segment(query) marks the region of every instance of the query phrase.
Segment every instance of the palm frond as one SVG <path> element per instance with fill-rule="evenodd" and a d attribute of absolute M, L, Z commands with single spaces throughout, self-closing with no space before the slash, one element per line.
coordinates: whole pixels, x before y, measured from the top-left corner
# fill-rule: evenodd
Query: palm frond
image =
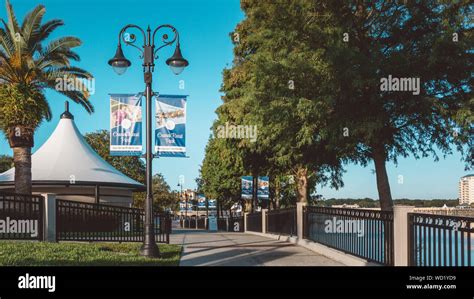
<path fill-rule="evenodd" d="M 11 5 L 9 0 L 6 0 L 6 5 L 8 20 L 8 28 L 10 32 L 14 34 L 16 33 L 20 33 L 20 29 L 19 24 L 14 13 L 12 5 Z"/>
<path fill-rule="evenodd" d="M 76 103 L 77 103 L 84 107 L 89 114 L 93 113 L 94 111 L 93 105 L 91 103 L 88 99 L 88 94 L 86 97 L 86 95 L 83 91 L 73 90 L 58 90 L 54 89 L 58 92 L 69 98 Z M 56 82 L 51 82 L 51 84 L 50 88 L 54 88 L 54 84 L 55 86 Z"/>
<path fill-rule="evenodd" d="M 55 20 L 48 21 L 42 25 L 41 26 L 30 38 L 31 39 L 27 42 L 29 43 L 29 48 L 30 48 L 34 51 L 40 49 L 38 48 L 44 40 L 46 40 L 53 31 L 64 24 L 62 20 L 54 19 Z"/>
<path fill-rule="evenodd" d="M 45 7 L 42 5 L 38 5 L 30 12 L 25 16 L 21 29 L 22 34 L 25 41 L 33 42 L 34 40 L 33 36 L 39 31 L 41 24 L 42 19 L 46 11 Z M 31 45 L 31 43 L 27 44 Z"/>
<path fill-rule="evenodd" d="M 8 21 L 0 20 L 0 25 L 4 26 L 0 30 L 0 88 L 14 103 L 7 100 L 2 102 L 1 108 L 10 115 L 10 121 L 24 123 L 34 127 L 43 119 L 51 120 L 51 110 L 44 94 L 44 88 L 53 89 L 81 105 L 91 114 L 94 110 L 89 100 L 90 93 L 84 80 L 91 79 L 92 75 L 83 69 L 71 65 L 71 61 L 80 61 L 79 55 L 72 49 L 81 45 L 81 40 L 75 37 L 67 36 L 50 41 L 46 41 L 53 31 L 64 24 L 62 20 L 55 19 L 42 24 L 46 10 L 43 5 L 39 5 L 26 15 L 20 28 L 9 0 L 6 1 Z M 35 107 L 31 112 L 17 115 L 18 109 L 29 109 L 25 101 L 35 101 Z M 73 83 L 73 89 L 68 84 L 66 88 L 57 88 L 58 79 Z M 8 105 L 17 105 L 21 105 L 16 108 L 8 108 Z"/>
<path fill-rule="evenodd" d="M 70 58 L 74 60 L 79 60 L 79 56 L 70 50 L 70 48 L 76 47 L 82 44 L 79 38 L 72 37 L 64 37 L 52 41 L 44 48 L 38 59 L 37 64 L 40 65 L 45 61 L 52 60 L 65 57 Z M 64 63 L 69 66 L 69 63 Z"/>
<path fill-rule="evenodd" d="M 9 57 L 13 56 L 15 52 L 15 46 L 13 41 L 11 38 L 10 34 L 6 34 L 8 33 L 2 28 L 0 28 L 0 46 L 5 52 Z M 5 26 L 6 26 L 4 22 L 2 21 L 4 25 Z"/>

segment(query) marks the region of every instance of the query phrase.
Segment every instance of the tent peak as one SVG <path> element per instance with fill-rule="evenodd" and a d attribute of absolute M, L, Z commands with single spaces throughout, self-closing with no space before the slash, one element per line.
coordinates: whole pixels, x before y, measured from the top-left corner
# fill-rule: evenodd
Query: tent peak
<path fill-rule="evenodd" d="M 61 115 L 61 119 L 74 119 L 74 117 L 69 111 L 69 102 L 67 101 L 65 101 L 65 113 L 64 111 Z"/>

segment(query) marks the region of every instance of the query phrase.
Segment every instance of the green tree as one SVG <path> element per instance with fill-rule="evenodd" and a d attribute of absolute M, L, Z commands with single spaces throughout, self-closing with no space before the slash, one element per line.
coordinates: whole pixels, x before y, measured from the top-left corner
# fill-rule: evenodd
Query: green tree
<path fill-rule="evenodd" d="M 298 201 L 307 201 L 314 190 L 316 182 L 324 183 L 328 182 L 336 188 L 342 185 L 340 177 L 342 172 L 341 163 L 343 152 L 338 146 L 330 147 L 331 131 L 327 130 L 333 120 L 332 99 L 328 97 L 329 89 L 326 83 L 329 64 L 322 59 L 324 52 L 320 51 L 323 46 L 318 34 L 326 28 L 312 16 L 319 5 L 310 1 L 274 1 L 270 2 L 242 1 L 240 5 L 247 16 L 231 35 L 236 44 L 234 50 L 235 59 L 233 67 L 224 71 L 223 96 L 224 104 L 217 110 L 221 121 L 229 121 L 235 124 L 255 124 L 258 128 L 258 141 L 253 144 L 245 140 L 238 142 L 236 148 L 242 148 L 244 168 L 265 173 L 273 177 L 281 174 L 294 176 Z"/>
<path fill-rule="evenodd" d="M 167 209 L 174 211 L 178 210 L 179 202 L 179 198 L 177 193 L 171 191 L 171 189 L 161 174 L 155 174 L 152 179 L 153 185 L 153 200 L 154 210 L 162 212 Z M 144 208 L 145 203 L 146 192 L 139 192 L 134 194 L 134 207 Z"/>
<path fill-rule="evenodd" d="M 145 176 L 146 170 L 144 162 L 140 157 L 134 156 L 114 156 L 110 155 L 109 138 L 109 132 L 106 130 L 99 130 L 99 131 L 85 134 L 85 138 L 89 145 L 106 161 L 118 170 L 131 178 L 143 184 L 145 183 Z M 153 177 L 153 192 L 154 204 L 158 211 L 163 211 L 166 207 L 175 210 L 178 204 L 177 195 L 170 191 L 170 187 L 166 182 L 161 174 L 155 174 Z M 134 192 L 133 199 L 133 206 L 143 208 L 144 206 L 145 192 Z"/>
<path fill-rule="evenodd" d="M 374 161 L 380 203 L 383 210 L 391 210 L 393 205 L 386 165 L 387 161 L 397 162 L 397 158 L 411 155 L 415 158 L 433 156 L 436 161 L 440 153 L 444 155 L 452 154 L 453 144 L 465 157 L 468 167 L 472 166 L 472 116 L 473 102 L 472 95 L 473 43 L 472 26 L 468 24 L 473 8 L 469 1 L 443 1 L 433 0 L 417 2 L 409 1 L 377 1 L 369 2 L 355 0 L 351 1 L 325 1 L 320 7 L 322 14 L 334 30 L 328 31 L 321 38 L 327 41 L 325 60 L 331 64 L 328 86 L 334 91 L 335 111 L 340 122 L 333 128 L 337 136 L 353 149 L 351 160 L 364 165 Z M 400 92 L 382 90 L 381 83 L 390 76 L 397 78 L 411 78 L 420 80 L 420 89 Z M 341 134 L 345 129 L 349 136 Z M 471 150 L 467 147 L 470 139 Z"/>
<path fill-rule="evenodd" d="M 94 132 L 85 134 L 84 136 L 89 145 L 106 161 L 110 164 L 115 168 L 129 177 L 143 184 L 145 183 L 145 165 L 141 158 L 136 156 L 114 156 L 110 155 L 110 139 L 109 131 L 105 130 L 101 130 Z"/>
<path fill-rule="evenodd" d="M 13 158 L 7 155 L 0 155 L 0 173 L 2 173 L 8 170 L 13 167 Z"/>
<path fill-rule="evenodd" d="M 226 139 L 211 137 L 206 147 L 205 156 L 200 169 L 200 179 L 201 183 L 200 187 L 206 198 L 217 199 L 220 210 L 227 210 L 235 203 L 241 202 L 241 183 L 240 178 L 243 174 L 243 164 L 240 156 L 235 154 L 234 150 L 224 141 Z M 245 207 L 244 203 L 242 206 Z"/>
<path fill-rule="evenodd" d="M 15 169 L 15 191 L 18 193 L 31 194 L 31 149 L 34 143 L 34 133 L 36 129 L 44 119 L 51 120 L 51 111 L 43 90 L 47 88 L 55 90 L 83 106 L 90 114 L 94 111 L 89 99 L 89 93 L 80 79 L 88 79 L 93 77 L 87 72 L 71 65 L 71 61 L 76 61 L 80 58 L 72 49 L 80 45 L 81 41 L 77 38 L 68 36 L 59 38 L 46 42 L 51 33 L 64 23 L 60 20 L 52 20 L 42 24 L 43 17 L 46 11 L 45 6 L 39 5 L 26 15 L 20 27 L 10 2 L 6 0 L 6 6 L 8 22 L 2 20 L 3 26 L 0 31 L 0 128 L 4 133 L 12 149 Z M 72 90 L 57 88 L 58 80 L 74 80 L 79 88 Z"/>

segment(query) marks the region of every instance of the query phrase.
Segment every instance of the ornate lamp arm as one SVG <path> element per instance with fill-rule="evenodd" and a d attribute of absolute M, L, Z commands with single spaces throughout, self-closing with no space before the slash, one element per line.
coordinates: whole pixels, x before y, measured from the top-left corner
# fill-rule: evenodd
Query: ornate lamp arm
<path fill-rule="evenodd" d="M 153 48 L 155 45 L 155 36 L 158 31 L 163 28 L 167 28 L 171 29 L 174 35 L 172 39 L 168 41 L 168 35 L 166 34 L 163 35 L 162 40 L 163 44 L 155 49 L 153 54 L 156 60 L 157 58 L 158 60 L 157 52 L 164 47 L 173 44 L 176 40 L 179 45 L 179 34 L 177 30 L 174 26 L 168 24 L 164 24 L 157 27 L 154 31 L 152 37 L 152 42 Z"/>
<path fill-rule="evenodd" d="M 147 42 L 146 37 L 144 30 L 138 26 L 133 24 L 129 24 L 125 26 L 124 26 L 119 33 L 119 44 L 120 44 L 122 40 L 126 45 L 129 45 L 139 50 L 141 54 L 140 58 L 143 58 L 143 50 L 139 47 L 135 45 L 136 38 L 132 33 L 131 38 L 132 39 L 126 40 L 125 38 L 125 34 L 127 29 L 132 28 L 138 29 L 142 34 L 143 38 L 144 46 Z"/>

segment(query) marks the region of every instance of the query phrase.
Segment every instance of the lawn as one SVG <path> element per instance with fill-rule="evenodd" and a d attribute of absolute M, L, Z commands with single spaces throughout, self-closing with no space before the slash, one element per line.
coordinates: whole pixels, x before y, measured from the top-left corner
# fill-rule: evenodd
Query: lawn
<path fill-rule="evenodd" d="M 180 257 L 181 246 L 177 245 L 163 244 L 158 244 L 162 258 L 147 258 L 139 255 L 139 249 L 142 243 L 108 243 L 104 242 L 96 243 L 69 242 L 53 243 L 28 241 L 0 241 L 0 266 L 178 266 Z"/>

